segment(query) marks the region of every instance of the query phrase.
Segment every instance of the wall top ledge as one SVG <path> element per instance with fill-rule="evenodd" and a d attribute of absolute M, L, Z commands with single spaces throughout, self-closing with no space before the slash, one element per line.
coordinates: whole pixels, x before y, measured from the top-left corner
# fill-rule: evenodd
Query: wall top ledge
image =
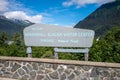
<path fill-rule="evenodd" d="M 29 62 L 37 62 L 46 63 L 59 64 L 73 65 L 78 65 L 91 66 L 105 67 L 109 67 L 120 68 L 120 63 L 113 63 L 101 62 L 97 62 L 83 61 L 69 60 L 64 60 L 50 59 L 37 58 L 33 58 L 21 57 L 10 57 L 0 56 L 0 60 L 14 61 L 18 61 Z"/>

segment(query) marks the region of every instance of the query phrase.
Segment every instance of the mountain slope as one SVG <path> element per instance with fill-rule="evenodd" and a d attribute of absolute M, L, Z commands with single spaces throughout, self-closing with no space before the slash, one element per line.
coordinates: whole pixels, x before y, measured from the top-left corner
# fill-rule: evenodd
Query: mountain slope
<path fill-rule="evenodd" d="M 0 32 L 4 32 L 8 34 L 10 34 L 21 33 L 24 28 L 24 27 L 28 26 L 32 24 L 31 22 L 25 21 L 14 19 L 9 19 L 4 16 L 0 15 Z"/>
<path fill-rule="evenodd" d="M 116 27 L 120 26 L 120 0 L 116 0 L 115 2 L 108 3 L 103 5 L 96 10 L 82 21 L 81 20 L 78 24 L 73 27 L 78 28 L 90 29 L 95 30 L 96 34 L 96 36 L 98 36 L 104 34 L 104 33 L 112 28 L 118 26 Z"/>

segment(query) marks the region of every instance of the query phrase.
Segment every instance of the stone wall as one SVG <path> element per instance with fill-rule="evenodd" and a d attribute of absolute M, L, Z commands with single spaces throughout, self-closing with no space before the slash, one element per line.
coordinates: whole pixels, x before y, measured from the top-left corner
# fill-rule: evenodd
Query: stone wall
<path fill-rule="evenodd" d="M 67 60 L 63 60 L 47 59 L 30 58 L 14 57 L 0 57 L 0 77 L 11 78 L 17 79 L 20 80 L 120 80 L 120 64 L 118 63 L 110 63 L 94 62 L 76 61 Z"/>

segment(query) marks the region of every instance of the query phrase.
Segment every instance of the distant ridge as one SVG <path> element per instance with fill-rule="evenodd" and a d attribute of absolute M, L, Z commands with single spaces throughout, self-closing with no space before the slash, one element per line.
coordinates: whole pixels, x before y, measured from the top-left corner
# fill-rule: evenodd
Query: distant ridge
<path fill-rule="evenodd" d="M 90 29 L 95 30 L 96 34 L 96 36 L 102 35 L 107 31 L 114 27 L 120 27 L 120 0 L 116 0 L 116 1 L 109 3 L 103 5 L 97 9 L 91 14 L 82 21 L 81 21 L 77 24 L 73 27 L 75 28 L 79 28 Z"/>
<path fill-rule="evenodd" d="M 25 27 L 30 25 L 33 24 L 33 23 L 27 20 L 23 21 L 24 20 L 13 19 L 9 19 L 4 16 L 0 15 L 0 33 L 3 32 L 4 32 L 11 35 L 17 33 L 22 33 L 22 32 Z"/>

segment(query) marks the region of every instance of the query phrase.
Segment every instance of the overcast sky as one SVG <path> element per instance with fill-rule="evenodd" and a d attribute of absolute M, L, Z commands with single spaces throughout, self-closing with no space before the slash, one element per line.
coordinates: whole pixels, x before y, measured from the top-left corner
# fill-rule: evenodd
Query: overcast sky
<path fill-rule="evenodd" d="M 35 23 L 53 24 L 56 25 L 66 26 L 70 27 L 75 25 L 76 24 L 81 20 L 82 20 L 95 10 L 100 6 L 103 4 L 114 1 L 116 0 L 0 0 L 0 13 L 8 18 L 13 18 L 17 19 L 28 20 Z"/>

